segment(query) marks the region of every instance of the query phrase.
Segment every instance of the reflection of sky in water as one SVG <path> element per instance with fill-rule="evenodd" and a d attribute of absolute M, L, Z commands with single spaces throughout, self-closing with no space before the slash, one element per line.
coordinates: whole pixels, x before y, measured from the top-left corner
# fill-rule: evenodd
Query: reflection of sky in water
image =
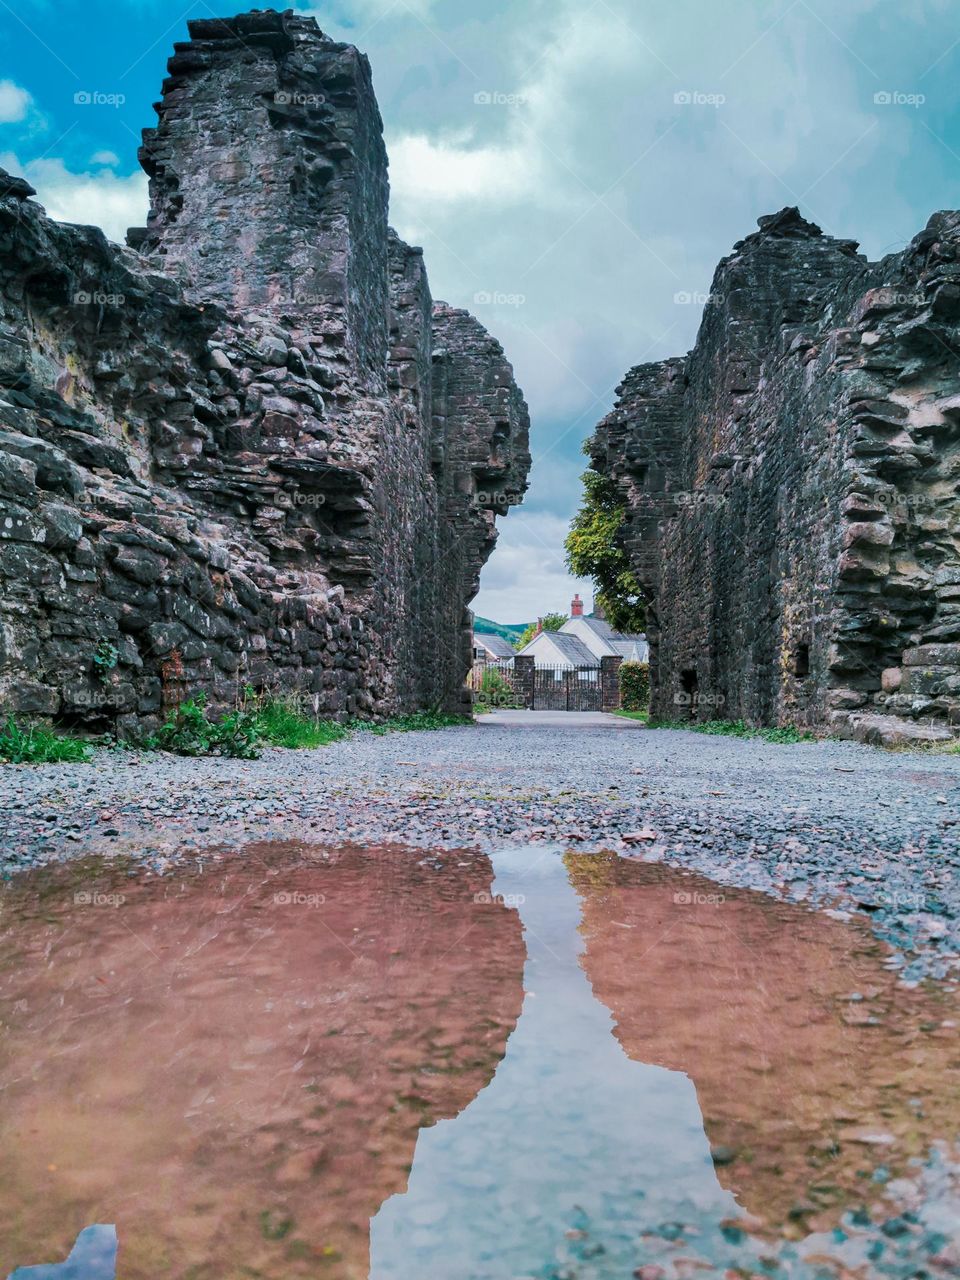
<path fill-rule="evenodd" d="M 524 974 L 526 996 L 521 1017 L 491 1084 L 456 1118 L 420 1132 L 407 1193 L 389 1198 L 371 1222 L 371 1280 L 458 1280 L 549 1275 L 559 1259 L 589 1259 L 590 1275 L 629 1275 L 628 1262 L 636 1263 L 637 1231 L 683 1223 L 740 1216 L 734 1197 L 717 1182 L 694 1086 L 686 1075 L 629 1060 L 613 1035 L 613 1019 L 596 999 L 580 966 L 579 901 L 558 855 L 546 854 L 532 864 L 529 849 L 494 854 L 495 893 L 525 896 L 520 908 L 528 954 Z M 600 1240 L 606 1253 L 590 1256 Z"/>
<path fill-rule="evenodd" d="M 92 1225 L 80 1233 L 67 1259 L 63 1262 L 19 1267 L 11 1273 L 9 1280 L 114 1280 L 118 1240 L 115 1227 L 111 1225 Z"/>
<path fill-rule="evenodd" d="M 852 1197 L 839 1225 L 796 1241 L 759 1239 L 728 1221 L 741 1217 L 737 1203 L 715 1175 L 694 1084 L 687 1075 L 629 1059 L 616 1037 L 614 1021 L 581 969 L 580 900 L 558 852 L 517 848 L 494 856 L 494 892 L 520 904 L 526 950 L 523 1011 L 490 1084 L 476 1093 L 503 1038 L 503 1016 L 489 1043 L 458 1057 L 457 1075 L 459 1116 L 420 1130 L 413 1152 L 416 1119 L 406 1125 L 403 1146 L 386 1174 L 379 1146 L 350 1185 L 363 1191 L 352 1225 L 360 1241 L 349 1269 L 339 1272 L 324 1257 L 322 1269 L 335 1280 L 366 1274 L 366 1222 L 370 1222 L 370 1280 L 622 1280 L 645 1262 L 657 1263 L 675 1280 L 706 1264 L 704 1274 L 721 1275 L 730 1268 L 816 1280 L 827 1274 L 818 1258 L 826 1253 L 864 1276 L 902 1280 L 931 1271 L 928 1260 L 956 1238 L 960 1207 L 949 1151 L 923 1169 L 920 1204 L 890 1231 L 879 1203 L 873 1226 L 854 1206 L 879 1196 L 879 1182 Z M 373 1062 L 385 1035 L 431 1027 L 450 991 L 471 1010 L 469 1034 L 458 1007 L 451 1025 L 467 1046 L 484 1016 L 495 1013 L 504 963 L 509 973 L 510 1018 L 517 1007 L 520 960 L 515 919 L 494 911 L 501 928 L 477 945 L 474 927 L 455 912 L 444 919 L 456 929 L 443 934 L 441 914 L 432 909 L 422 914 L 417 927 L 442 931 L 432 970 L 414 964 L 413 996 L 422 994 L 426 972 L 440 1003 L 412 1003 L 386 983 L 359 981 L 357 1000 L 379 999 L 382 1017 L 370 1023 L 359 1005 L 345 1011 L 345 1026 L 358 1026 L 364 1062 Z M 630 996 L 624 1020 L 642 1054 L 653 1016 L 669 1024 L 672 998 L 682 1014 L 709 966 L 724 959 L 692 935 L 691 950 L 675 948 L 669 965 L 656 966 L 658 1000 L 651 999 L 652 981 L 629 968 L 622 975 Z M 132 1216 L 104 1208 L 130 1175 L 125 1146 L 100 1157 L 104 1190 L 78 1220 L 115 1215 L 121 1227 L 121 1274 L 154 1279 L 154 1266 L 130 1264 L 147 1233 L 181 1245 L 182 1217 L 168 1204 L 157 1209 L 157 1226 L 140 1207 Z M 66 1261 L 50 1261 L 46 1247 L 23 1249 L 8 1280 L 115 1280 L 118 1246 L 113 1225 L 84 1229 Z M 187 1242 L 177 1276 L 213 1265 L 226 1280 L 243 1272 L 273 1280 L 320 1272 L 290 1267 L 283 1240 L 274 1238 L 255 1268 L 249 1252 L 261 1244 L 248 1235 L 232 1256 Z M 659 1060 L 720 1063 L 712 1085 L 726 1095 L 754 1041 L 731 1045 L 695 1020 L 681 1056 Z M 244 1204 L 263 1205 L 264 1169 L 244 1143 L 239 1166 L 218 1171 L 215 1185 L 225 1196 L 239 1185 Z M 331 1143 L 352 1152 L 378 1110 L 397 1105 L 393 1082 L 373 1084 L 353 1129 L 333 1127 Z M 635 967 L 656 943 L 655 914 L 636 911 L 631 951 Z M 163 1128 L 162 1116 L 143 1101 L 163 1093 L 156 1089 L 131 1105 L 134 1138 Z M 601 943 L 617 965 L 620 955 L 615 898 L 603 906 Z M 312 1206 L 347 1183 L 302 1181 Z M 280 950 L 265 981 L 290 982 L 289 950 Z M 134 1185 L 152 1184 L 152 1166 L 137 1149 Z M 369 1219 L 389 1187 L 396 1187 L 413 1153 L 407 1192 L 389 1196 Z M 196 969 L 200 1000 L 219 999 L 220 984 L 204 985 L 205 971 Z M 414 1057 L 442 1072 L 445 1059 L 417 1045 Z M 182 1078 L 174 1071 L 169 1105 L 182 1108 Z M 245 1048 L 236 1053 L 245 1070 L 265 1072 Z M 229 1051 L 240 1017 L 230 1016 L 223 1041 Z M 391 902 L 377 878 L 372 879 L 374 904 Z M 775 1036 L 782 1000 L 764 1026 Z M 489 942 L 508 936 L 512 947 L 503 953 Z M 779 1118 L 768 1106 L 757 1113 L 764 1124 Z M 313 984 L 319 972 L 308 965 L 299 978 Z M 339 1078 L 327 1052 L 320 1068 Z M 347 970 L 332 962 L 327 984 Z M 199 1171 L 182 1156 L 185 1180 Z M 270 1105 L 250 1128 L 273 1119 Z M 333 1195 L 330 1222 L 342 1211 Z M 61 1111 L 41 1094 L 54 1119 Z M 419 877 L 403 883 L 424 892 Z M 936 1274 L 960 1274 L 947 1263 Z M 251 951 L 242 935 L 244 964 Z"/>

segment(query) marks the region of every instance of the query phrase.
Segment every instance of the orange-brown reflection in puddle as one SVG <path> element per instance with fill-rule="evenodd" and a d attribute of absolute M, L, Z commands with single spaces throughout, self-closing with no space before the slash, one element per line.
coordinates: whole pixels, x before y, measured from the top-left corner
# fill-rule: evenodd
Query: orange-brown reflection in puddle
<path fill-rule="evenodd" d="M 595 994 L 614 1015 L 617 1038 L 631 1059 L 686 1073 L 694 1082 L 721 1183 L 766 1226 L 796 1236 L 835 1224 L 840 1207 L 876 1201 L 880 1188 L 869 1176 L 881 1165 L 903 1174 L 910 1156 L 927 1154 L 934 1140 L 960 1136 L 960 1014 L 956 992 L 905 990 L 882 963 L 890 953 L 865 924 L 850 924 L 749 891 L 726 888 L 701 878 L 604 854 L 571 854 L 564 860 L 582 902 L 583 965 Z"/>
<path fill-rule="evenodd" d="M 129 879 L 124 868 L 90 862 L 20 879 L 2 895 L 3 1112 L 0 1121 L 0 1276 L 21 1265 L 64 1259 L 79 1232 L 93 1222 L 116 1223 L 120 1240 L 118 1275 L 138 1277 L 317 1276 L 367 1280 L 369 1221 L 385 1198 L 403 1191 L 420 1127 L 459 1113 L 491 1079 L 521 1009 L 524 953 L 518 914 L 490 900 L 491 866 L 482 855 L 401 850 L 259 846 L 182 874 Z"/>

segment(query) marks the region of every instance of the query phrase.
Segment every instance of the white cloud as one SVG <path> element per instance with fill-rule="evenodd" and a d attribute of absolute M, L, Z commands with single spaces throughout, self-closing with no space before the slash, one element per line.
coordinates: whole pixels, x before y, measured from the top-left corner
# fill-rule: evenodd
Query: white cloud
<path fill-rule="evenodd" d="M 471 606 L 476 613 L 500 622 L 529 622 L 549 612 L 567 611 L 575 591 L 589 601 L 593 592 L 592 583 L 570 576 L 564 565 L 563 543 L 568 529 L 566 520 L 548 513 L 536 513 L 519 508 L 498 522 L 499 538 L 496 552 L 482 572 L 480 592 Z"/>
<path fill-rule="evenodd" d="M 526 202 L 548 209 L 582 199 L 582 191 L 569 193 L 570 173 L 564 173 L 567 127 L 582 111 L 583 97 L 576 91 L 578 78 L 588 81 L 624 66 L 623 42 L 611 39 L 602 14 L 591 11 L 590 23 L 571 24 L 559 8 L 556 25 L 561 33 L 532 59 L 517 57 L 513 69 L 506 62 L 500 72 L 501 84 L 474 83 L 466 100 L 474 117 L 466 127 L 441 130 L 435 137 L 419 132 L 388 134 L 394 215 L 398 221 L 416 217 L 418 209 L 432 210 L 438 202 L 448 205 L 496 201 L 498 205 Z"/>
<path fill-rule="evenodd" d="M 0 80 L 0 124 L 15 123 L 23 122 L 32 106 L 33 100 L 29 92 L 8 79 Z"/>
<path fill-rule="evenodd" d="M 404 202 L 452 203 L 465 200 L 504 203 L 528 200 L 536 192 L 540 176 L 539 159 L 534 149 L 515 143 L 499 146 L 474 145 L 470 133 L 462 133 L 435 141 L 422 134 L 403 135 L 389 145 L 391 186 L 395 199 Z"/>
<path fill-rule="evenodd" d="M 112 167 L 117 166 L 120 162 L 119 158 L 113 151 L 107 150 L 99 150 L 91 156 L 91 164 Z"/>
<path fill-rule="evenodd" d="M 78 173 L 68 170 L 62 159 L 38 159 L 21 164 L 15 155 L 8 153 L 0 156 L 0 166 L 15 174 L 23 174 L 37 190 L 37 198 L 51 217 L 59 221 L 99 226 L 110 239 L 122 244 L 128 227 L 144 224 L 148 205 L 146 174 L 138 171 L 124 177 L 102 169 L 96 173 Z"/>
<path fill-rule="evenodd" d="M 333 0 L 332 4 L 299 3 L 294 6 L 298 12 L 315 18 L 322 29 L 327 30 L 332 23 L 349 21 L 348 31 L 357 24 L 377 22 L 391 18 L 394 22 L 412 18 L 427 19 L 441 0 Z"/>

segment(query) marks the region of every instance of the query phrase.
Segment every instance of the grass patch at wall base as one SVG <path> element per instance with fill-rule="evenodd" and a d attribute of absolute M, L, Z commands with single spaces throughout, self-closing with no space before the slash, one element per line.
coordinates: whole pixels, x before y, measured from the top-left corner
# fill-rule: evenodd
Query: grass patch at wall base
<path fill-rule="evenodd" d="M 74 763 L 87 761 L 92 753 L 91 745 L 76 738 L 59 734 L 45 724 L 38 722 L 20 725 L 11 716 L 0 730 L 0 762 L 11 763 Z"/>
<path fill-rule="evenodd" d="M 816 735 L 791 725 L 778 727 L 756 728 L 747 725 L 742 720 L 734 721 L 715 720 L 702 722 L 690 721 L 650 721 L 649 728 L 656 729 L 685 730 L 709 735 L 734 737 L 744 739 L 757 739 L 776 744 L 792 744 L 817 741 Z"/>

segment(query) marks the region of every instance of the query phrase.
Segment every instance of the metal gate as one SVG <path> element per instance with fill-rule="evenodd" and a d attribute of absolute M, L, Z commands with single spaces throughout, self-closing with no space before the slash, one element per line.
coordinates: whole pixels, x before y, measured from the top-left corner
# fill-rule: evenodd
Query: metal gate
<path fill-rule="evenodd" d="M 545 667 L 537 666 L 534 673 L 533 710 L 588 711 L 598 711 L 602 710 L 600 671 L 598 667 Z"/>

